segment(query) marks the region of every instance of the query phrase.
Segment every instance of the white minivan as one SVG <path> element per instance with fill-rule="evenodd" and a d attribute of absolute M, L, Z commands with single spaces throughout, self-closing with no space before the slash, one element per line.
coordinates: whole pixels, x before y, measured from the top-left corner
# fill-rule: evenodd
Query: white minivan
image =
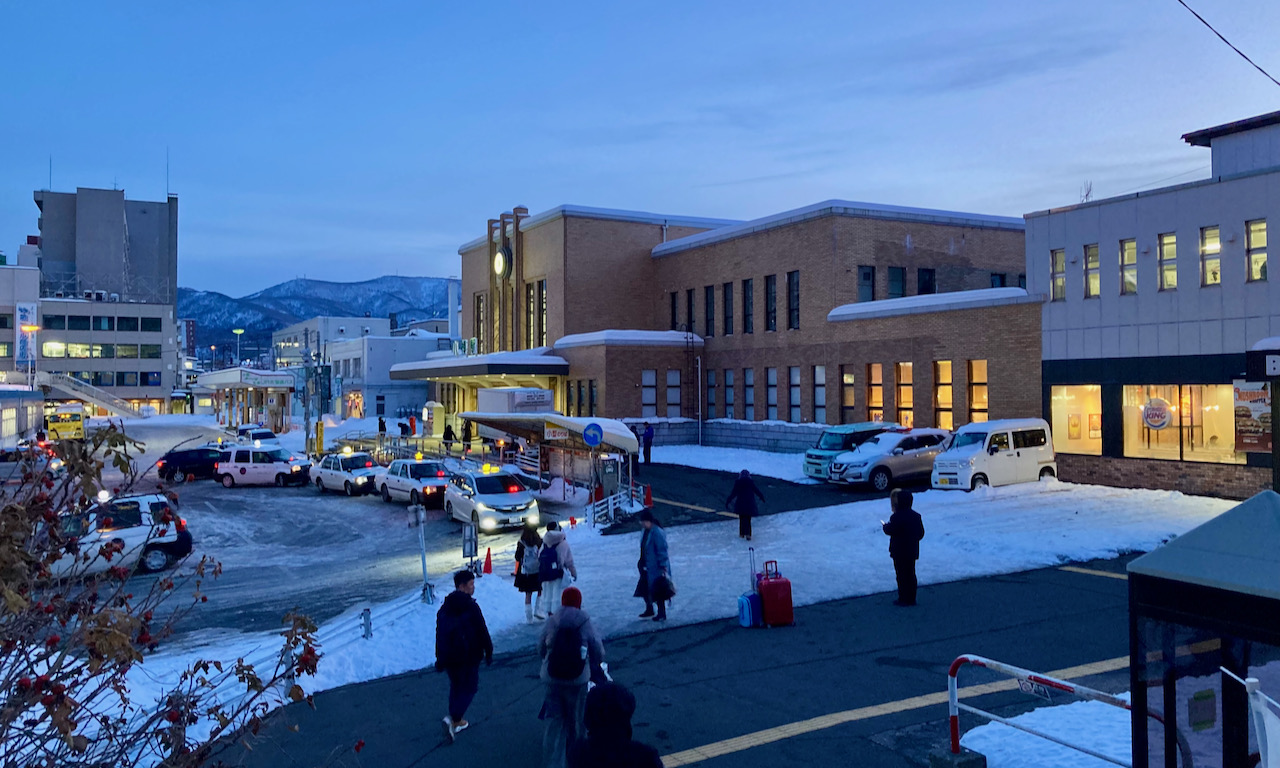
<path fill-rule="evenodd" d="M 1044 477 L 1056 477 L 1056 463 L 1049 426 L 1043 419 L 1009 419 L 967 424 L 956 431 L 947 449 L 935 458 L 930 482 L 934 489 L 960 489 L 971 490 L 983 485 L 999 486 L 1025 482 L 1034 482 Z"/>

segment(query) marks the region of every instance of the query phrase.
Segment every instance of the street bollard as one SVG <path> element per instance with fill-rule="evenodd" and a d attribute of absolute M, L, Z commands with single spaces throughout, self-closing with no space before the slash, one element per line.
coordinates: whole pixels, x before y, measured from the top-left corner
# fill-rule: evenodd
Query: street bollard
<path fill-rule="evenodd" d="M 427 552 L 426 548 L 425 535 L 426 511 L 424 505 L 415 505 L 412 509 L 414 513 L 420 546 L 421 564 L 423 580 L 422 601 L 427 604 L 434 604 L 434 587 L 429 580 L 426 557 Z"/>

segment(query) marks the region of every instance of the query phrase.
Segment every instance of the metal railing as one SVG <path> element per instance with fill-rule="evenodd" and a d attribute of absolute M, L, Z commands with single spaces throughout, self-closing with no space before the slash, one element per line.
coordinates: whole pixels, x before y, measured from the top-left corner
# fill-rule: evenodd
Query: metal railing
<path fill-rule="evenodd" d="M 126 401 L 105 390 L 98 388 L 66 374 L 40 371 L 35 373 L 35 382 L 40 385 L 62 390 L 88 402 L 103 408 L 117 415 L 138 418 L 143 415 Z"/>

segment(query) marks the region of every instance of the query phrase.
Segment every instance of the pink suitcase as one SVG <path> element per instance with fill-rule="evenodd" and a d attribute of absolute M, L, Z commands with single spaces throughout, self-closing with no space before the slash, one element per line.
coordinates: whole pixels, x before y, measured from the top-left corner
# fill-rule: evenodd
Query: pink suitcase
<path fill-rule="evenodd" d="M 764 570 L 757 582 L 757 590 L 760 597 L 763 622 L 764 626 L 789 626 L 795 623 L 790 580 L 780 575 L 777 562 L 772 560 L 765 563 Z"/>

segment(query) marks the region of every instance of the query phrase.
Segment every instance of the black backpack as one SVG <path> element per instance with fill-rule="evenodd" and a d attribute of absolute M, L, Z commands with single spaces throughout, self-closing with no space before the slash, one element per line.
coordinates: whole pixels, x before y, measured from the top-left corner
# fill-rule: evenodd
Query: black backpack
<path fill-rule="evenodd" d="M 583 638 L 581 626 L 574 627 L 561 625 L 557 630 L 548 653 L 547 671 L 552 678 L 560 680 L 576 680 L 582 673 L 586 664 L 587 649 Z"/>
<path fill-rule="evenodd" d="M 559 562 L 557 550 L 556 546 L 548 546 L 544 545 L 539 555 L 539 577 L 541 582 L 553 581 L 562 578 L 563 574 L 563 568 Z"/>
<path fill-rule="evenodd" d="M 472 643 L 466 614 L 447 614 L 442 610 L 437 617 L 436 649 L 437 663 L 443 667 L 458 667 L 466 664 Z"/>

